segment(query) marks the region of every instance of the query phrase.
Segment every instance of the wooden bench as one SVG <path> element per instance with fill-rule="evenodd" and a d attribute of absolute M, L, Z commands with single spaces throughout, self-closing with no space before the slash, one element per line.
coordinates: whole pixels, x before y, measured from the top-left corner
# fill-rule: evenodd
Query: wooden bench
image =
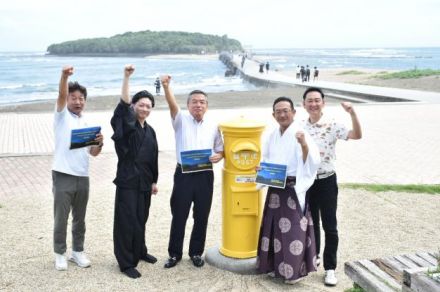
<path fill-rule="evenodd" d="M 425 274 L 429 267 L 433 269 L 438 265 L 436 253 L 420 252 L 413 254 L 408 254 L 371 260 L 361 260 L 345 263 L 345 274 L 352 279 L 355 283 L 366 291 L 420 291 L 440 291 L 440 283 L 431 279 Z"/>

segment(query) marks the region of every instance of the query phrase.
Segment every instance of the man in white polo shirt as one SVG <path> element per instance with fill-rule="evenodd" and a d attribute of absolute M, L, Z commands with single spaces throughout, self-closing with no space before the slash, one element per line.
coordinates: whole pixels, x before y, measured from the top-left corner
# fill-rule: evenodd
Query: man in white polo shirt
<path fill-rule="evenodd" d="M 60 270 L 67 270 L 66 251 L 66 240 L 67 226 L 70 210 L 72 210 L 72 253 L 69 259 L 81 267 L 90 267 L 90 262 L 84 252 L 85 216 L 89 193 L 89 155 L 96 156 L 100 153 L 103 145 L 103 137 L 100 133 L 96 135 L 96 141 L 99 145 L 70 149 L 72 129 L 85 128 L 89 126 L 86 119 L 82 113 L 85 106 L 87 95 L 86 88 L 75 82 L 68 82 L 68 78 L 72 75 L 74 70 L 72 66 L 65 66 L 62 71 L 59 87 L 59 95 L 56 104 L 54 119 L 55 149 L 52 171 L 54 203 L 54 235 L 55 269 Z"/>
<path fill-rule="evenodd" d="M 174 176 L 174 184 L 170 202 L 172 215 L 172 220 L 168 250 L 169 258 L 165 264 L 165 268 L 172 268 L 181 260 L 186 223 L 192 203 L 194 223 L 191 235 L 189 250 L 189 254 L 194 266 L 201 267 L 205 264 L 202 256 L 204 250 L 207 226 L 212 200 L 214 175 L 212 170 L 186 173 L 182 173 L 181 151 L 210 149 L 212 154 L 208 159 L 213 163 L 219 162 L 223 157 L 223 141 L 217 124 L 207 119 L 205 114 L 208 107 L 207 94 L 199 90 L 192 91 L 188 96 L 187 102 L 188 112 L 181 111 L 169 86 L 171 78 L 170 76 L 162 76 L 161 80 L 172 119 L 172 124 L 175 132 L 177 165 Z"/>

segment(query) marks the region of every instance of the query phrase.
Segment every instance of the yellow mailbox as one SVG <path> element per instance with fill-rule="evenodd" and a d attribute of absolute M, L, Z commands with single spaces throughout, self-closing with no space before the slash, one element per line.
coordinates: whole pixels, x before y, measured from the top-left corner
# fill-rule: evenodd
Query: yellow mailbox
<path fill-rule="evenodd" d="M 255 167 L 259 164 L 261 157 L 261 135 L 264 129 L 265 124 L 245 119 L 242 117 L 219 125 L 223 134 L 224 140 L 224 148 L 225 158 L 224 162 L 222 192 L 223 192 L 222 205 L 223 224 L 222 227 L 222 245 L 220 249 L 220 253 L 228 257 L 237 258 L 241 259 L 255 257 L 257 254 L 258 238 L 261 221 L 262 211 L 262 192 L 256 189 L 255 178 Z"/>

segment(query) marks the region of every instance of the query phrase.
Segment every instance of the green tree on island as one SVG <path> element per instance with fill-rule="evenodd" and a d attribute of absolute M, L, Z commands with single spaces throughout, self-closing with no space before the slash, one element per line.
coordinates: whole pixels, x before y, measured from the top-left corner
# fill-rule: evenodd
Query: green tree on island
<path fill-rule="evenodd" d="M 83 39 L 55 44 L 50 45 L 47 49 L 49 54 L 60 55 L 104 55 L 127 54 L 147 55 L 156 54 L 188 54 L 213 53 L 234 50 L 232 51 L 242 50 L 241 43 L 237 40 L 228 38 L 227 35 L 220 36 L 197 33 L 166 31 L 156 32 L 147 30 L 139 32 L 128 32 L 107 38 L 101 38 Z"/>

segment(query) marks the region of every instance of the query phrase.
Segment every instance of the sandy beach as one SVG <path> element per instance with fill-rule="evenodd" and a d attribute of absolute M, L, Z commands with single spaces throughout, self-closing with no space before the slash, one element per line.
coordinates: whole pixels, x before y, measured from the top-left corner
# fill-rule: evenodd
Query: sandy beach
<path fill-rule="evenodd" d="M 113 222 L 114 188 L 112 182 L 117 158 L 112 154 L 105 154 L 91 161 L 91 191 L 87 217 L 86 250 L 92 262 L 92 267 L 83 270 L 70 262 L 67 272 L 59 272 L 54 269 L 52 247 L 52 203 L 50 170 L 51 156 L 2 158 L 0 167 L 3 178 L 7 172 L 11 181 L 1 183 L 0 202 L 1 237 L 0 242 L 0 291 L 7 291 L 215 291 L 342 291 L 352 286 L 352 282 L 343 272 L 343 262 L 364 258 L 373 258 L 420 251 L 435 251 L 440 241 L 438 215 L 440 196 L 431 195 L 388 192 L 375 194 L 366 191 L 341 188 L 338 213 L 340 235 L 338 277 L 340 282 L 336 288 L 325 287 L 322 282 L 324 272 L 321 266 L 317 273 L 311 273 L 304 281 L 293 286 L 288 286 L 265 275 L 245 276 L 221 270 L 207 264 L 201 269 L 194 268 L 187 255 L 189 236 L 193 221 L 190 216 L 187 226 L 183 260 L 176 268 L 169 270 L 162 268 L 167 256 L 167 247 L 171 217 L 169 205 L 174 158 L 172 153 L 160 152 L 160 165 L 159 194 L 153 198 L 147 225 L 146 239 L 149 249 L 159 260 L 154 266 L 141 261 L 138 267 L 143 276 L 134 281 L 121 274 L 113 254 L 112 231 Z M 221 173 L 217 167 L 214 197 L 207 235 L 206 248 L 221 245 Z M 71 237 L 68 231 L 68 246 L 70 250 Z M 23 174 L 16 178 L 18 170 Z"/>
<path fill-rule="evenodd" d="M 192 60 L 196 59 L 207 60 L 217 60 L 218 58 L 218 54 L 156 54 L 158 55 L 145 56 L 146 59 L 156 59 L 160 58 L 167 59 L 188 59 Z"/>
<path fill-rule="evenodd" d="M 328 81 L 359 84 L 366 85 L 407 89 L 423 90 L 427 91 L 440 92 L 440 76 L 432 76 L 408 79 L 389 79 L 385 80 L 376 77 L 375 75 L 386 72 L 388 73 L 397 72 L 392 70 L 378 69 L 354 68 L 343 68 L 335 69 L 319 68 L 319 75 L 318 77 L 320 81 Z M 292 70 L 278 70 L 278 72 L 289 76 L 296 76 L 296 71 Z M 311 81 L 313 81 L 313 66 L 311 69 Z M 353 73 L 347 73 L 351 71 Z"/>
<path fill-rule="evenodd" d="M 266 107 L 271 107 L 274 99 L 280 96 L 287 96 L 291 97 L 296 105 L 302 105 L 302 99 L 303 89 L 291 87 L 283 87 L 272 89 L 263 88 L 259 90 L 247 91 L 232 91 L 216 93 L 209 93 L 209 109 L 247 108 Z M 39 101 L 6 105 L 0 106 L 0 112 L 52 112 L 54 107 L 55 100 L 47 100 L 43 101 Z M 113 110 L 121 96 L 109 96 L 89 97 L 87 103 L 87 110 Z M 166 109 L 167 105 L 163 95 L 156 96 L 156 110 Z M 186 95 L 175 95 L 179 104 L 185 104 L 187 97 Z M 338 101 L 329 97 L 326 102 L 333 103 Z"/>
<path fill-rule="evenodd" d="M 85 270 L 70 263 L 67 273 L 54 270 L 52 246 L 53 203 L 50 172 L 52 157 L 50 152 L 31 151 L 39 147 L 38 137 L 51 140 L 51 125 L 54 100 L 23 104 L 0 108 L 3 133 L 14 134 L 14 121 L 31 126 L 22 128 L 13 142 L 30 148 L 29 154 L 23 155 L 13 150 L 0 157 L 0 253 L 0 290 L 5 291 L 102 291 L 280 291 L 344 291 L 352 286 L 352 281 L 343 273 L 344 262 L 366 258 L 374 258 L 423 251 L 437 251 L 440 240 L 440 222 L 436 220 L 440 206 L 440 196 L 434 195 L 388 192 L 380 193 L 340 188 L 338 210 L 340 241 L 337 273 L 340 284 L 334 288 L 325 287 L 321 281 L 325 271 L 321 268 L 293 287 L 263 275 L 246 276 L 224 271 L 206 264 L 201 270 L 194 267 L 186 256 L 193 219 L 188 220 L 183 260 L 176 268 L 169 270 L 162 268 L 166 257 L 171 216 L 169 204 L 175 160 L 174 141 L 170 124 L 162 122 L 169 118 L 163 96 L 157 97 L 157 112 L 153 112 L 151 123 L 157 129 L 160 148 L 159 163 L 160 167 L 159 194 L 153 198 L 146 234 L 146 241 L 150 250 L 160 261 L 154 265 L 141 262 L 138 267 L 143 276 L 136 280 L 129 279 L 120 273 L 113 253 L 112 230 L 115 187 L 112 183 L 116 168 L 117 159 L 111 142 L 108 121 L 119 96 L 90 97 L 86 110 L 98 120 L 104 121 L 107 140 L 103 155 L 91 160 L 91 190 L 87 216 L 86 250 L 92 261 L 92 267 Z M 434 122 L 439 105 L 370 105 L 357 105 L 365 136 L 361 141 L 338 144 L 338 178 L 342 182 L 438 183 L 438 139 L 429 134 L 439 130 Z M 287 87 L 254 91 L 213 93 L 209 95 L 209 104 L 213 115 L 225 119 L 243 112 L 249 116 L 271 120 L 271 108 L 274 97 L 285 95 L 293 97 L 296 105 L 300 105 L 303 89 Z M 222 229 L 221 202 L 221 164 L 215 167 L 215 188 L 206 244 L 207 249 L 221 244 Z M 328 112 L 340 116 L 348 123 L 348 118 L 335 99 L 328 99 Z M 418 139 L 430 142 L 421 144 L 410 136 L 420 128 L 432 130 L 420 132 Z M 400 127 L 411 114 L 414 120 L 409 126 Z M 184 107 L 186 95 L 178 95 L 178 103 Z M 304 116 L 304 110 L 300 108 L 297 115 Z M 407 150 L 419 147 L 415 153 Z M 413 166 L 407 159 L 418 162 Z M 68 232 L 68 248 L 71 239 Z M 432 153 L 429 157 L 423 153 Z"/>

